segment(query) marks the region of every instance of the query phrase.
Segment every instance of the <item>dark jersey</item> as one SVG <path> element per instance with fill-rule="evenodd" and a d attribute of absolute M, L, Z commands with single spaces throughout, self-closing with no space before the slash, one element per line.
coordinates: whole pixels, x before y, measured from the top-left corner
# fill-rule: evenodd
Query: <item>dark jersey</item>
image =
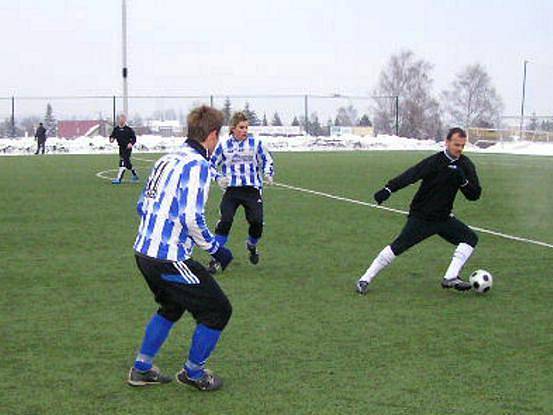
<path fill-rule="evenodd" d="M 386 186 L 392 193 L 420 180 L 422 182 L 410 205 L 410 216 L 412 216 L 431 221 L 444 221 L 450 216 L 458 189 L 469 200 L 478 200 L 481 194 L 481 189 L 475 167 L 471 160 L 462 154 L 458 160 L 452 160 L 444 151 L 428 157 L 395 178 L 389 181 Z M 464 185 L 460 187 L 456 170 L 460 168 L 465 174 L 467 181 Z"/>
<path fill-rule="evenodd" d="M 110 138 L 115 138 L 117 141 L 119 146 L 125 148 L 127 147 L 129 143 L 136 144 L 136 137 L 135 133 L 133 129 L 127 125 L 121 127 L 118 125 L 113 128 L 111 135 L 110 133 Z"/>

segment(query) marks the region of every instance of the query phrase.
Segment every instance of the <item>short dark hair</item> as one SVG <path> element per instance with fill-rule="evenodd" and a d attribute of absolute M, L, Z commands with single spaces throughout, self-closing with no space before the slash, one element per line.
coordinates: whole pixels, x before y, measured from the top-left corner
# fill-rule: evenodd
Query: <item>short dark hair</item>
<path fill-rule="evenodd" d="M 41 126 L 44 124 L 41 122 L 38 124 Z"/>
<path fill-rule="evenodd" d="M 222 126 L 224 121 L 224 114 L 220 111 L 214 108 L 204 105 L 192 110 L 187 117 L 187 123 L 188 127 L 187 138 L 200 142 L 204 142 L 210 133 L 214 131 L 220 132 Z"/>
<path fill-rule="evenodd" d="M 452 128 L 448 131 L 446 139 L 449 140 L 451 140 L 454 134 L 459 134 L 459 136 L 463 138 L 467 138 L 467 134 L 466 131 L 459 127 L 454 127 L 456 128 Z"/>

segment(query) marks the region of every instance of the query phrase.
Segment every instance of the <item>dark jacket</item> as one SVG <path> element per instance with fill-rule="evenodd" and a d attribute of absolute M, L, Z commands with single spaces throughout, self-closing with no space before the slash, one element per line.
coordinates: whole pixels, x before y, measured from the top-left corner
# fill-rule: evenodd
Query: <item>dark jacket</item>
<path fill-rule="evenodd" d="M 110 134 L 110 138 L 114 138 L 117 140 L 119 147 L 126 148 L 129 143 L 136 144 L 136 137 L 135 133 L 133 129 L 127 125 L 123 127 L 116 125 L 113 129 L 112 133 Z"/>
<path fill-rule="evenodd" d="M 35 134 L 35 138 L 36 138 L 40 141 L 45 141 L 46 139 L 46 130 L 43 126 L 39 126 L 36 131 Z"/>
<path fill-rule="evenodd" d="M 422 179 L 421 184 L 410 205 L 410 215 L 422 219 L 432 221 L 445 221 L 451 213 L 458 190 L 460 190 L 467 199 L 474 201 L 479 199 L 482 191 L 474 164 L 469 158 L 463 155 L 457 160 L 451 159 L 443 150 L 423 160 L 400 175 L 389 181 L 386 187 L 392 192 L 397 191 Z M 466 183 L 460 187 L 459 180 L 459 173 L 456 169 L 461 169 L 466 177 Z"/>

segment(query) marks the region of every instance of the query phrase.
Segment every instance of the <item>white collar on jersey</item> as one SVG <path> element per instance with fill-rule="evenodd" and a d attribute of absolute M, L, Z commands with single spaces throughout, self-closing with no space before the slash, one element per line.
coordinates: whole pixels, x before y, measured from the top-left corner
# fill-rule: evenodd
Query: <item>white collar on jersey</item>
<path fill-rule="evenodd" d="M 450 161 L 451 162 L 453 162 L 459 160 L 459 158 L 456 158 L 451 155 L 447 150 L 448 149 L 444 149 L 444 151 L 443 151 L 445 155 Z"/>

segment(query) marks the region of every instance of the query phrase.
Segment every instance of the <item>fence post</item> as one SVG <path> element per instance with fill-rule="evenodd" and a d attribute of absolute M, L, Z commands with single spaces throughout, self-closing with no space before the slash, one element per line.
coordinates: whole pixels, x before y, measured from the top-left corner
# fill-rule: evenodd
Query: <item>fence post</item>
<path fill-rule="evenodd" d="M 307 93 L 304 97 L 304 118 L 305 116 L 304 125 L 306 135 L 309 135 L 309 131 L 308 122 L 309 124 L 308 115 L 308 96 Z"/>
<path fill-rule="evenodd" d="M 114 94 L 112 104 L 113 117 L 112 122 L 113 126 L 117 125 L 116 124 L 116 97 Z"/>
<path fill-rule="evenodd" d="M 395 135 L 398 136 L 399 136 L 399 97 L 397 94 L 395 97 Z"/>

